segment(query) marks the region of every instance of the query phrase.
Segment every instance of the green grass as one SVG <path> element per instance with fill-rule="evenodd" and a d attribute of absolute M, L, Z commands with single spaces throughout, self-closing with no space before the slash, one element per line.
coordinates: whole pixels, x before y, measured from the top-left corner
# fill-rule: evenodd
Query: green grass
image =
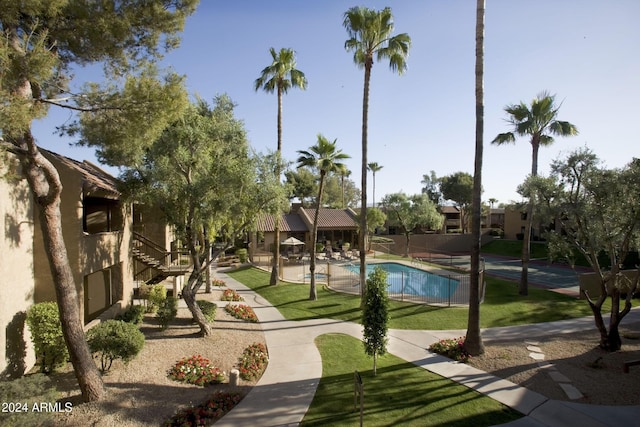
<path fill-rule="evenodd" d="M 495 327 L 554 321 L 592 315 L 586 302 L 560 294 L 536 288 L 530 287 L 528 297 L 519 296 L 516 283 L 488 277 L 485 300 L 481 307 L 481 327 Z M 255 268 L 249 268 L 227 273 L 232 277 L 241 282 L 261 295 L 277 308 L 287 320 L 301 320 L 329 318 L 360 323 L 360 297 L 331 291 L 322 286 L 318 286 L 318 301 L 309 301 L 309 285 L 283 282 L 277 286 L 269 286 L 269 273 Z M 455 329 L 466 329 L 467 325 L 468 309 L 440 307 L 401 302 L 392 300 L 389 307 L 390 315 L 389 327 L 397 329 L 423 329 L 432 330 Z M 604 306 L 603 311 L 609 308 Z"/>
<path fill-rule="evenodd" d="M 517 258 L 521 258 L 522 252 L 523 241 L 519 240 L 503 240 L 499 239 L 491 242 L 481 247 L 481 253 Z M 531 258 L 536 259 L 540 258 L 545 259 L 548 257 L 548 253 L 547 244 L 543 242 L 531 242 Z"/>
<path fill-rule="evenodd" d="M 522 417 L 519 413 L 477 392 L 388 354 L 378 358 L 377 377 L 372 374 L 372 358 L 366 356 L 361 341 L 345 335 L 329 334 L 317 337 L 316 342 L 322 357 L 323 374 L 313 401 L 301 425 L 306 426 L 359 426 L 359 409 L 354 411 L 354 370 L 361 372 L 364 388 L 364 426 L 389 426 L 393 425 L 414 426 L 444 425 L 451 426 L 488 426 L 506 423 Z"/>
<path fill-rule="evenodd" d="M 0 413 L 0 426 L 34 426 L 52 425 L 53 419 L 53 413 L 44 411 L 42 412 L 34 411 L 34 405 L 39 405 L 41 402 L 54 405 L 61 396 L 54 382 L 49 376 L 41 373 L 31 374 L 14 380 L 0 382 L 0 398 L 3 403 L 20 403 L 26 407 L 21 406 L 22 412 L 17 412 L 15 406 L 11 408 L 4 408 L 8 411 Z M 65 403 L 58 403 L 63 411 L 65 408 Z"/>

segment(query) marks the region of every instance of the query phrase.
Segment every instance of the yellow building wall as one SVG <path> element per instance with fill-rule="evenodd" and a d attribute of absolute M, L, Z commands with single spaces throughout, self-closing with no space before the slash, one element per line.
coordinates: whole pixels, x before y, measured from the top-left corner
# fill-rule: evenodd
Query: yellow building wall
<path fill-rule="evenodd" d="M 35 358 L 28 328 L 25 323 L 26 311 L 34 302 L 33 250 L 34 235 L 33 210 L 33 201 L 26 179 L 12 179 L 11 176 L 18 177 L 22 176 L 18 160 L 12 155 L 5 153 L 0 162 L 0 217 L 2 221 L 0 228 L 0 288 L 0 372 L 3 377 L 17 377 L 23 374 L 35 364 Z"/>

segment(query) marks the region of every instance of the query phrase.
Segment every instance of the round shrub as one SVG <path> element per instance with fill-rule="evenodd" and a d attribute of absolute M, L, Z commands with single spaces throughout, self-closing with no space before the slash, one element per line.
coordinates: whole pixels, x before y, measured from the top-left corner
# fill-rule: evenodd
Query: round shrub
<path fill-rule="evenodd" d="M 247 249 L 243 248 L 242 248 L 235 250 L 235 255 L 238 256 L 240 262 L 242 263 L 246 263 L 248 259 L 248 253 Z"/>
<path fill-rule="evenodd" d="M 145 308 L 141 305 L 131 305 L 125 312 L 117 316 L 115 320 L 121 320 L 126 322 L 135 324 L 139 324 L 143 321 Z"/>
<path fill-rule="evenodd" d="M 156 284 L 151 288 L 149 292 L 148 297 L 149 304 L 148 311 L 153 312 L 157 311 L 157 310 L 164 302 L 167 298 L 167 291 L 165 286 L 161 284 Z"/>
<path fill-rule="evenodd" d="M 160 324 L 162 331 L 168 328 L 169 323 L 175 319 L 177 315 L 177 299 L 174 297 L 168 297 L 163 300 L 159 306 L 157 310 L 156 316 Z"/>
<path fill-rule="evenodd" d="M 217 306 L 216 304 L 208 301 L 202 300 L 197 300 L 196 303 L 197 303 L 206 319 L 211 323 L 215 321 Z"/>
<path fill-rule="evenodd" d="M 87 334 L 87 340 L 90 348 L 93 353 L 100 353 L 101 361 L 101 369 L 103 373 L 109 370 L 114 360 L 121 359 L 126 363 L 133 359 L 143 348 L 145 340 L 144 335 L 135 324 L 119 320 L 108 320 L 90 329 Z"/>
<path fill-rule="evenodd" d="M 48 373 L 52 372 L 67 361 L 69 356 L 63 335 L 59 316 L 58 305 L 54 302 L 42 302 L 34 305 L 27 311 L 26 322 L 31 333 L 32 340 L 34 344 L 36 357 L 40 366 L 40 371 L 44 373 Z"/>

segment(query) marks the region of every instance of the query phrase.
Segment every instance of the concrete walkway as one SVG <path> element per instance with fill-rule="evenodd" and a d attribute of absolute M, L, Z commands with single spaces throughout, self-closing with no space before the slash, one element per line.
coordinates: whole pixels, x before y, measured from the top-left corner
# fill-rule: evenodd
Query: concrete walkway
<path fill-rule="evenodd" d="M 312 401 L 322 373 L 322 360 L 314 342 L 317 336 L 328 333 L 341 333 L 362 339 L 362 325 L 330 319 L 321 319 L 305 321 L 288 321 L 267 301 L 237 281 L 222 273 L 217 274 L 231 288 L 237 290 L 254 309 L 262 325 L 269 352 L 269 364 L 261 379 L 246 397 L 215 425 L 232 427 L 247 426 L 297 426 L 302 420 Z M 473 389 L 524 414 L 523 418 L 507 425 L 516 427 L 565 426 L 597 427 L 616 425 L 634 425 L 640 418 L 640 406 L 619 407 L 587 405 L 549 399 L 537 393 L 464 364 L 453 362 L 446 358 L 429 352 L 425 348 L 432 343 L 444 338 L 454 338 L 465 334 L 466 330 L 442 331 L 390 330 L 388 349 L 390 353 L 423 368 Z M 573 332 L 593 328 L 593 318 L 583 318 L 551 323 L 484 329 L 482 335 L 485 342 L 498 339 L 523 338 L 531 339 L 552 334 Z M 634 310 L 626 316 L 625 321 L 640 321 L 640 310 Z"/>

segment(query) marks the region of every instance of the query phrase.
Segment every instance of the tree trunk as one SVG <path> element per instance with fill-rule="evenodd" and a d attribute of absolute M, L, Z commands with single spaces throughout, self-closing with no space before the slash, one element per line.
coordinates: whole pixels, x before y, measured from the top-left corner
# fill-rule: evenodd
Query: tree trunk
<path fill-rule="evenodd" d="M 278 84 L 277 91 L 278 112 L 277 117 L 277 160 L 276 173 L 277 181 L 280 182 L 281 168 L 280 170 L 282 151 L 282 88 Z M 275 218 L 275 242 L 274 255 L 270 280 L 270 285 L 278 285 L 280 273 L 279 272 L 280 248 L 280 213 L 278 212 Z"/>
<path fill-rule="evenodd" d="M 44 158 L 37 148 L 31 132 L 24 133 L 22 148 L 28 151 L 26 158 L 22 157 L 22 163 L 38 207 L 45 249 L 53 277 L 63 334 L 84 402 L 100 401 L 106 393 L 103 381 L 87 344 L 79 311 L 79 301 L 77 289 L 70 266 L 62 231 L 60 208 L 62 187 L 57 170 L 48 160 Z"/>
<path fill-rule="evenodd" d="M 310 267 L 310 272 L 311 276 L 310 283 L 310 291 L 309 300 L 317 300 L 317 294 L 315 272 L 316 263 L 315 254 L 315 249 L 317 242 L 317 233 L 318 225 L 319 211 L 321 204 L 324 182 L 325 173 L 322 169 L 320 172 L 320 179 L 318 197 L 316 206 L 316 210 L 314 216 L 314 220 L 312 230 L 312 237 Z"/>
<path fill-rule="evenodd" d="M 534 197 L 531 195 L 527 208 L 527 221 L 523 238 L 522 259 L 521 257 L 522 264 L 521 277 L 519 285 L 519 294 L 523 296 L 528 296 L 528 269 L 530 258 L 530 245 L 533 221 L 533 211 Z"/>
<path fill-rule="evenodd" d="M 467 331 L 464 346 L 467 352 L 473 356 L 484 354 L 484 346 L 480 330 L 480 272 L 481 208 L 483 145 L 484 117 L 483 65 L 484 55 L 484 34 L 485 0 L 477 0 L 476 27 L 476 53 L 475 76 L 476 120 L 474 176 L 472 208 L 472 242 L 469 307 Z"/>
<path fill-rule="evenodd" d="M 406 231 L 405 232 L 405 250 L 404 257 L 409 257 L 410 239 L 410 232 Z"/>
<path fill-rule="evenodd" d="M 360 224 L 359 244 L 360 254 L 360 280 L 361 306 L 364 302 L 366 284 L 366 251 L 367 217 L 367 162 L 368 140 L 368 113 L 369 91 L 370 79 L 373 62 L 373 58 L 367 58 L 365 65 L 364 87 L 363 94 L 362 132 L 362 148 L 361 181 L 361 201 Z"/>
<path fill-rule="evenodd" d="M 198 285 L 197 282 L 200 281 L 202 274 L 198 275 L 196 272 L 192 272 L 186 284 L 183 288 L 182 295 L 192 315 L 193 320 L 197 323 L 200 328 L 200 336 L 210 336 L 212 332 L 211 327 L 196 301 L 197 292 L 201 285 Z"/>
<path fill-rule="evenodd" d="M 528 296 L 528 270 L 530 258 L 531 239 L 532 235 L 534 206 L 535 204 L 535 195 L 531 193 L 527 209 L 527 222 L 525 227 L 525 231 L 523 239 L 522 260 L 522 266 L 521 277 L 519 285 L 519 294 L 523 296 Z M 531 176 L 537 176 L 539 143 L 539 136 L 534 135 L 531 140 L 532 148 L 532 163 Z"/>

